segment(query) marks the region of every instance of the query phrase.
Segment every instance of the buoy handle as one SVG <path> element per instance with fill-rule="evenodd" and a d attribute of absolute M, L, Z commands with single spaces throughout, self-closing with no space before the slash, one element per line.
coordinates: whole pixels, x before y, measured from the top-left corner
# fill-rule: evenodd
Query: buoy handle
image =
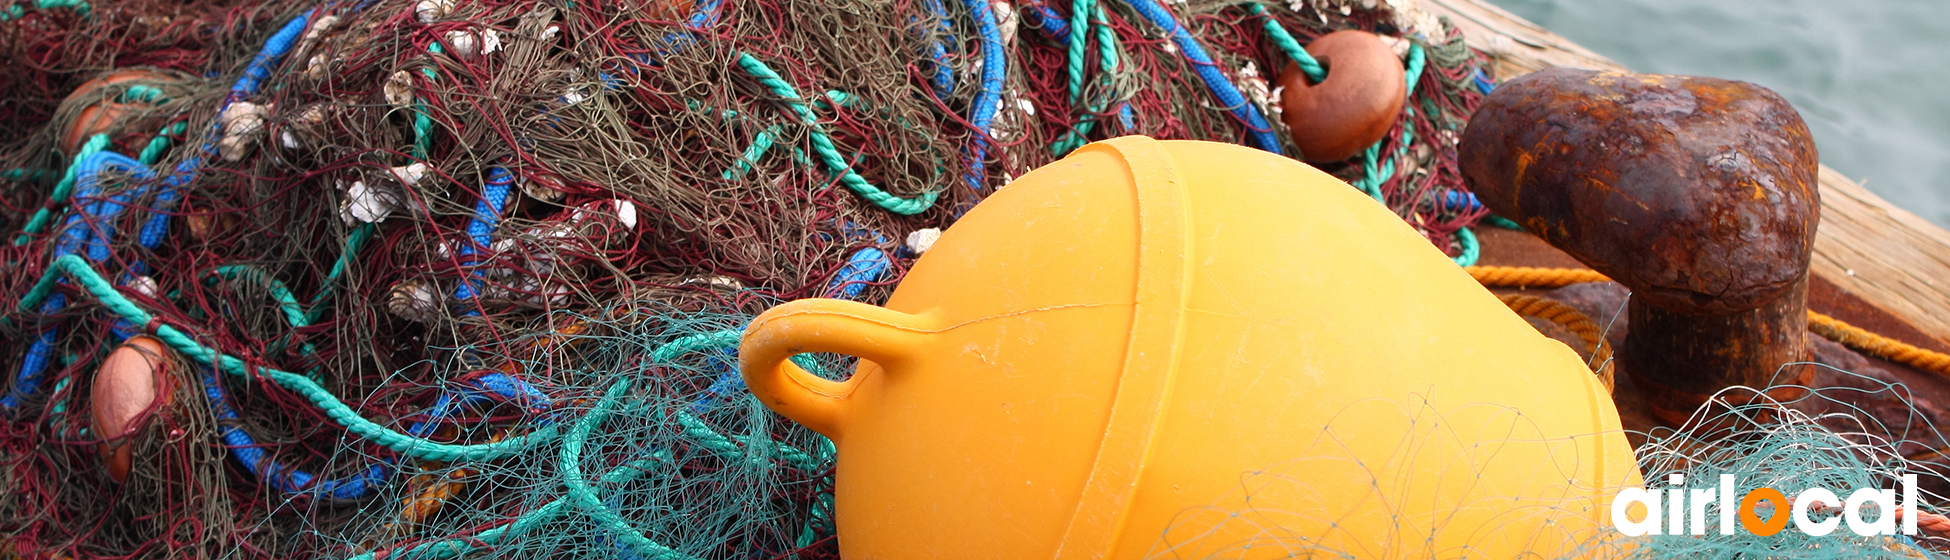
<path fill-rule="evenodd" d="M 788 361 L 791 356 L 811 352 L 830 352 L 855 356 L 895 373 L 917 354 L 929 335 L 936 330 L 930 317 L 899 312 L 876 306 L 838 299 L 809 299 L 790 302 L 767 311 L 752 321 L 745 332 L 738 355 L 742 374 L 751 392 L 774 411 L 838 441 L 848 400 L 865 377 L 857 373 L 844 383 L 817 377 Z M 863 365 L 855 371 L 868 371 Z"/>

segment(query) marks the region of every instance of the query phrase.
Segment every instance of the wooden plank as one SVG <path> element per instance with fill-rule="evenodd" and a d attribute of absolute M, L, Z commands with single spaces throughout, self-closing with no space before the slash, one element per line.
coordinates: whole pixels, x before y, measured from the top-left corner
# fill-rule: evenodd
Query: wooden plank
<path fill-rule="evenodd" d="M 1907 211 L 1894 206 L 1824 165 L 1819 172 L 1822 220 L 1818 228 L 1812 266 L 1813 273 L 1939 339 L 1950 340 L 1950 233 Z M 1464 33 L 1469 45 L 1494 57 L 1498 76 L 1505 79 L 1545 68 L 1560 67 L 1625 71 L 1623 66 L 1482 0 L 1424 0 L 1421 7 L 1432 14 L 1448 17 Z"/>

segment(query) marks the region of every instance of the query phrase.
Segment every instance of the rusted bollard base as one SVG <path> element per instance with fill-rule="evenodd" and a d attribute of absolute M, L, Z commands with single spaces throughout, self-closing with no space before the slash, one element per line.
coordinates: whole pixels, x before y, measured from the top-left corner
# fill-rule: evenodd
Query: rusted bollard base
<path fill-rule="evenodd" d="M 1680 314 L 1650 305 L 1634 295 L 1628 304 L 1631 326 L 1619 356 L 1620 368 L 1629 372 L 1643 389 L 1655 417 L 1677 426 L 1716 393 L 1728 387 L 1743 386 L 1759 390 L 1786 385 L 1805 385 L 1810 371 L 1799 363 L 1805 361 L 1807 328 L 1806 307 L 1807 282 L 1805 275 L 1776 299 L 1752 310 L 1722 315 Z M 1769 391 L 1769 396 L 1778 400 L 1792 400 L 1806 393 L 1798 388 Z"/>

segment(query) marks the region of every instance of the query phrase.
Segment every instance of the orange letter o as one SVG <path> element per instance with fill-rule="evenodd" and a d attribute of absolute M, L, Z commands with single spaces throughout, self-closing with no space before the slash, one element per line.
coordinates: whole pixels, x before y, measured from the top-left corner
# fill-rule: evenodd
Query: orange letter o
<path fill-rule="evenodd" d="M 1762 487 L 1749 492 L 1742 498 L 1739 509 L 1739 518 L 1742 526 L 1749 532 L 1757 536 L 1772 536 L 1783 530 L 1788 522 L 1790 504 L 1781 492 L 1772 488 Z M 1775 511 L 1767 521 L 1761 521 L 1755 507 L 1762 501 L 1771 502 L 1775 507 Z"/>

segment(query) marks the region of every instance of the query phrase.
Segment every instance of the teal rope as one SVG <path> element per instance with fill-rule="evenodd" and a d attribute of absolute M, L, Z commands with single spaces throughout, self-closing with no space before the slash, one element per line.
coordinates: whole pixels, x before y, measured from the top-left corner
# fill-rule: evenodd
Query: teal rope
<path fill-rule="evenodd" d="M 568 490 L 565 495 L 519 516 L 509 524 L 466 537 L 423 543 L 389 553 L 387 558 L 401 560 L 423 558 L 445 560 L 472 554 L 497 545 L 511 536 L 523 535 L 557 519 L 571 507 L 587 512 L 636 551 L 648 551 L 665 558 L 684 556 L 642 536 L 623 519 L 607 509 L 582 471 L 581 458 L 587 439 L 628 391 L 628 381 L 613 384 L 600 402 L 566 434 L 557 459 Z M 742 336 L 742 329 L 728 329 L 686 336 L 664 344 L 652 351 L 649 357 L 653 363 L 665 363 L 687 353 L 736 345 Z M 679 412 L 679 422 L 685 426 L 685 434 L 701 442 L 701 446 L 734 461 L 744 456 L 737 446 L 693 416 Z M 611 486 L 628 483 L 671 461 L 668 450 L 656 450 L 650 459 L 633 461 L 614 468 L 602 476 L 601 483 Z M 820 459 L 788 445 L 777 444 L 782 458 L 801 470 L 822 471 L 825 465 Z M 354 556 L 349 560 L 375 560 L 377 551 Z M 826 442 L 825 457 L 831 457 L 831 444 Z M 823 503 L 831 503 L 827 494 Z"/>
<path fill-rule="evenodd" d="M 1460 266 L 1466 267 L 1475 265 L 1480 256 L 1480 246 L 1476 237 L 1469 227 L 1458 228 L 1455 234 L 1460 248 L 1458 256 L 1454 257 L 1454 261 Z"/>
<path fill-rule="evenodd" d="M 197 342 L 186 333 L 170 325 L 157 322 L 153 316 L 122 295 L 80 256 L 68 255 L 58 258 L 21 302 L 19 308 L 24 312 L 38 306 L 52 291 L 59 277 L 64 275 L 82 286 L 106 307 L 133 325 L 154 325 L 154 334 L 164 343 L 199 362 L 247 379 L 255 373 L 303 397 L 348 431 L 407 457 L 442 462 L 493 460 L 528 453 L 533 446 L 556 439 L 559 435 L 556 426 L 544 427 L 524 436 L 483 444 L 448 444 L 410 436 L 365 419 L 323 387 L 302 375 L 267 367 L 252 367 L 236 357 L 224 355 Z"/>
<path fill-rule="evenodd" d="M 770 149 L 776 145 L 776 138 L 784 132 L 781 126 L 773 125 L 755 135 L 754 139 L 733 166 L 722 173 L 721 177 L 728 181 L 738 180 L 753 171 L 758 163 Z M 817 107 L 830 110 L 836 107 L 856 108 L 858 98 L 844 92 L 828 90 L 824 98 L 815 101 Z M 804 165 L 813 165 L 803 152 L 794 148 L 794 160 Z M 726 110 L 721 114 L 721 118 L 730 119 L 738 116 L 735 111 Z M 912 129 L 911 125 L 903 120 L 896 118 L 897 122 L 905 128 Z M 695 108 L 699 106 L 695 101 L 688 103 Z"/>
<path fill-rule="evenodd" d="M 16 237 L 13 243 L 17 246 L 27 245 L 33 235 L 40 233 L 53 220 L 53 211 L 62 207 L 71 196 L 76 183 L 81 162 L 89 156 L 107 148 L 109 141 L 108 134 L 97 134 L 90 137 L 72 158 L 63 177 L 56 185 L 50 195 L 49 203 L 37 210 L 23 229 L 23 233 Z"/>
<path fill-rule="evenodd" d="M 319 293 L 315 295 L 305 316 L 306 323 L 315 322 L 324 308 L 320 304 L 331 297 L 337 287 L 337 280 L 349 266 L 351 261 L 358 253 L 362 247 L 376 232 L 377 224 L 368 222 L 362 224 L 353 230 L 347 239 L 340 255 L 324 280 Z"/>
<path fill-rule="evenodd" d="M 1514 221 L 1499 215 L 1491 214 L 1483 218 L 1482 223 L 1499 228 L 1517 231 L 1523 231 L 1523 226 Z"/>
<path fill-rule="evenodd" d="M 913 215 L 924 211 L 933 205 L 939 193 L 931 191 L 914 198 L 902 198 L 881 190 L 856 173 L 837 149 L 831 137 L 827 135 L 810 106 L 789 83 L 762 62 L 748 53 L 740 52 L 738 60 L 740 67 L 781 98 L 810 130 L 810 136 L 817 158 L 848 188 L 873 204 L 896 214 Z"/>
<path fill-rule="evenodd" d="M 219 278 L 227 280 L 248 282 L 263 287 L 277 304 L 289 324 L 294 327 L 303 327 L 308 325 L 309 321 L 302 307 L 286 286 L 279 280 L 251 265 L 226 265 L 215 268 L 206 274 L 206 282 L 213 283 Z"/>
<path fill-rule="evenodd" d="M 1310 83 L 1318 84 L 1327 78 L 1327 70 L 1300 45 L 1294 37 L 1260 4 L 1250 4 L 1250 12 L 1261 19 L 1262 25 L 1269 37 L 1281 51 L 1285 53 L 1301 70 L 1307 77 Z"/>
<path fill-rule="evenodd" d="M 614 407 L 628 391 L 630 383 L 627 378 L 611 386 L 601 401 L 576 423 L 561 447 L 558 466 L 572 504 L 595 520 L 636 555 L 656 559 L 689 559 L 690 557 L 649 539 L 619 515 L 604 505 L 582 472 L 582 452 L 588 437 L 611 414 Z"/>
<path fill-rule="evenodd" d="M 728 329 L 719 331 L 691 335 L 677 339 L 654 350 L 649 356 L 653 363 L 667 363 L 678 356 L 702 350 L 736 346 L 742 338 L 742 329 Z"/>
<path fill-rule="evenodd" d="M 570 504 L 566 495 L 517 517 L 509 524 L 486 530 L 467 538 L 458 538 L 422 543 L 388 555 L 389 560 L 400 560 L 425 558 L 443 560 L 467 555 L 498 544 L 510 535 L 523 535 L 557 518 Z M 634 461 L 617 466 L 602 476 L 601 482 L 606 485 L 626 484 L 652 471 L 661 463 L 669 464 L 667 452 L 653 453 L 653 458 Z M 349 560 L 374 560 L 379 552 L 375 551 L 352 556 Z"/>
<path fill-rule="evenodd" d="M 53 171 L 46 169 L 13 168 L 0 173 L 0 178 L 8 181 L 25 182 L 44 182 L 53 179 L 55 175 Z"/>
<path fill-rule="evenodd" d="M 34 7 L 39 10 L 45 10 L 57 8 L 71 8 L 80 17 L 87 18 L 92 12 L 92 7 L 83 0 L 37 0 Z M 7 7 L 4 11 L 0 11 L 0 23 L 25 16 L 25 9 L 16 3 Z"/>
<path fill-rule="evenodd" d="M 1084 55 L 1089 37 L 1085 30 L 1093 31 L 1098 41 L 1099 68 L 1103 75 L 1102 79 L 1109 80 L 1120 64 L 1118 52 L 1119 44 L 1102 7 L 1093 0 L 1075 0 L 1073 4 L 1068 63 L 1070 103 L 1073 108 L 1083 104 Z M 1087 137 L 1097 124 L 1097 114 L 1103 110 L 1102 100 L 1091 100 L 1075 125 L 1060 138 L 1051 144 L 1052 156 L 1061 157 L 1088 143 Z"/>
<path fill-rule="evenodd" d="M 145 165 L 154 165 L 168 149 L 171 143 L 170 136 L 183 134 L 187 128 L 187 121 L 177 121 L 161 130 L 156 136 L 152 137 L 150 141 L 139 154 L 139 161 Z"/>

